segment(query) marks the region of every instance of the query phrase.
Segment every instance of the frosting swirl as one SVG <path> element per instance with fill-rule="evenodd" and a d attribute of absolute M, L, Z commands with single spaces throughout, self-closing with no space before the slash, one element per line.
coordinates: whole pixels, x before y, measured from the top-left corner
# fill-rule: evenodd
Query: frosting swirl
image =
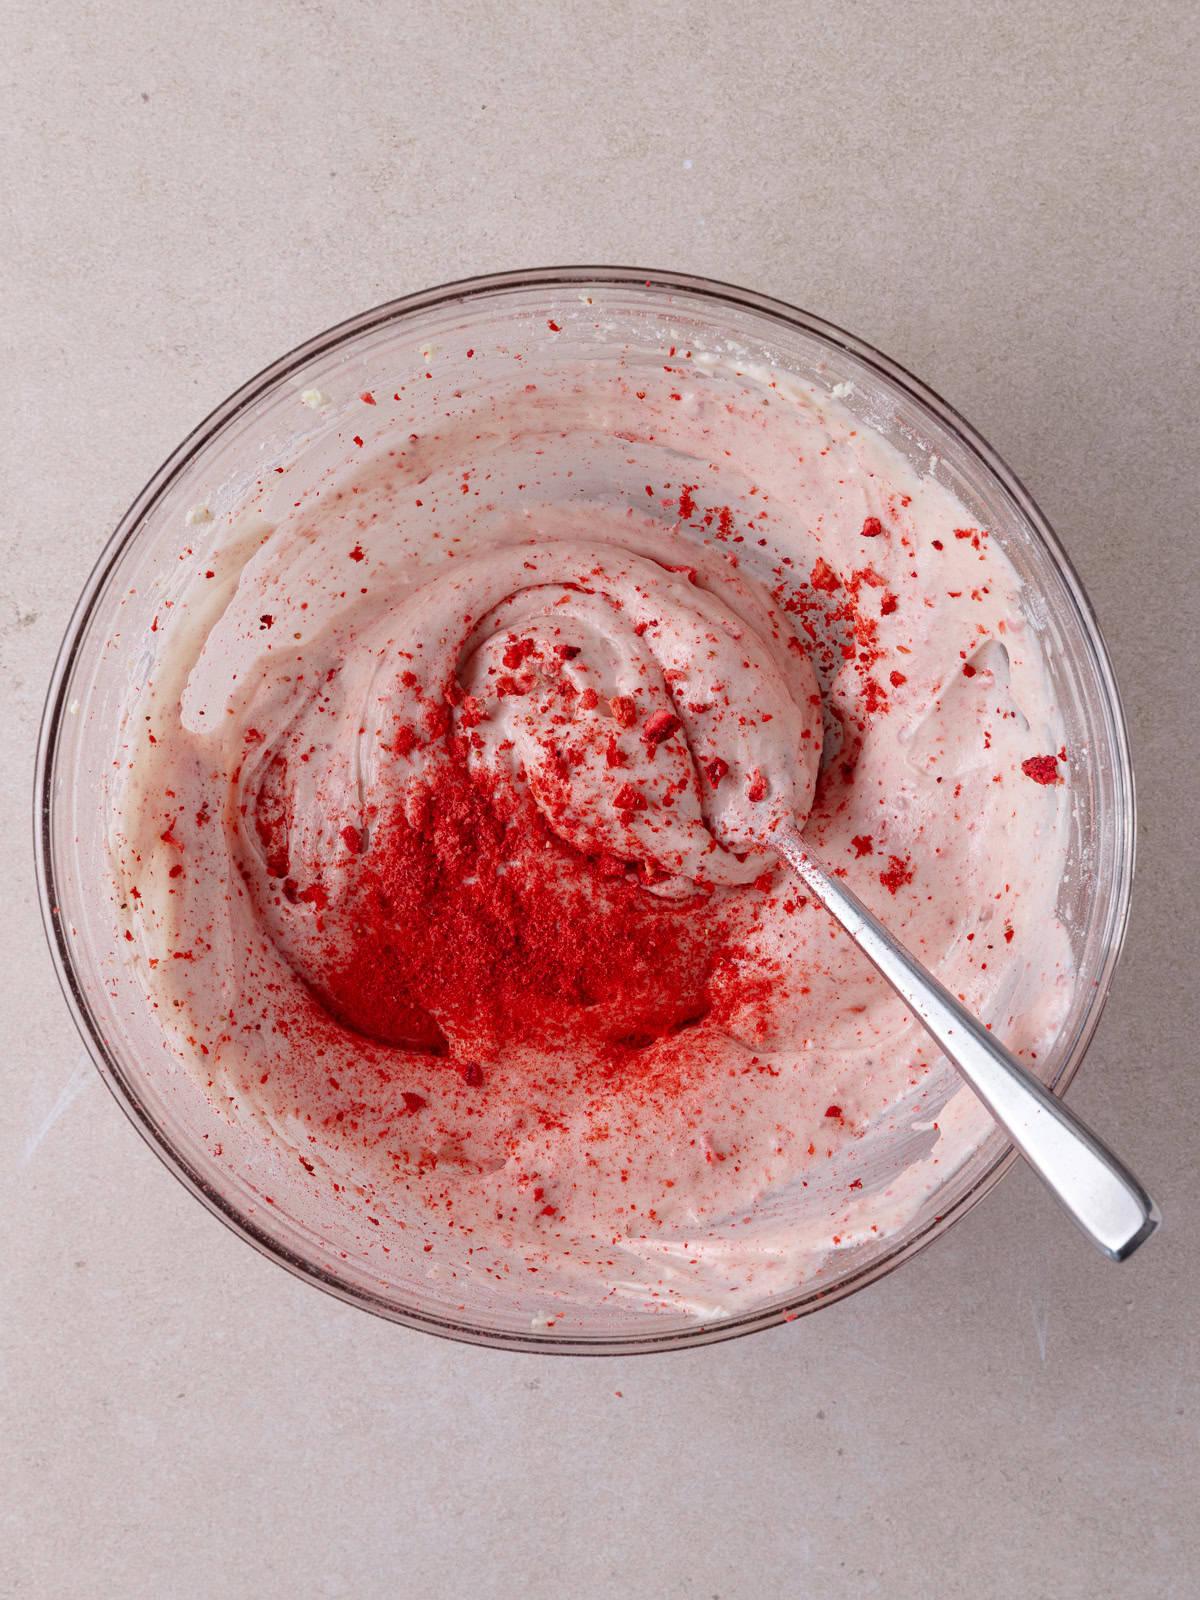
<path fill-rule="evenodd" d="M 478 1020 L 480 992 L 501 982 L 497 972 L 464 971 L 451 983 L 425 949 L 415 960 L 412 921 L 488 923 L 492 944 L 504 942 L 499 913 L 478 897 L 452 907 L 384 886 L 380 876 L 432 856 L 421 819 L 455 795 L 463 830 L 487 834 L 489 812 L 507 812 L 504 869 L 563 912 L 582 876 L 591 880 L 585 908 L 572 904 L 571 917 L 592 927 L 596 949 L 612 941 L 614 877 L 635 877 L 639 892 L 677 903 L 759 880 L 772 861 L 764 839 L 780 820 L 807 818 L 815 787 L 821 746 L 820 695 L 808 656 L 757 586 L 702 553 L 684 569 L 616 545 L 562 539 L 524 544 L 445 564 L 355 639 L 341 661 L 320 674 L 274 670 L 245 702 L 236 816 L 239 864 L 277 944 L 314 992 L 342 1019 L 374 1037 L 440 1053 Z M 632 1006 L 609 1006 L 602 1018 L 609 1038 L 670 1027 L 705 1010 L 692 983 L 646 1007 L 643 981 Z M 405 1000 L 380 1012 L 373 982 L 365 1005 L 361 977 L 369 941 L 375 963 L 392 953 L 383 984 Z M 553 882 L 537 863 L 550 839 L 557 845 Z M 532 802 L 545 832 L 520 819 L 522 801 Z M 631 936 L 623 954 L 634 970 L 645 963 Z M 647 934 L 654 915 L 640 906 L 632 923 Z M 483 869 L 473 862 L 465 875 L 473 888 Z"/>
<path fill-rule="evenodd" d="M 763 872 L 762 832 L 787 817 L 802 825 L 811 807 L 821 747 L 820 697 L 812 667 L 790 628 L 786 634 L 758 587 L 702 561 L 681 571 L 630 551 L 559 540 L 469 559 L 423 584 L 361 639 L 335 677 L 305 698 L 271 741 L 242 765 L 241 788 L 258 828 L 242 830 L 247 853 L 271 873 L 271 851 L 310 867 L 335 858 L 347 823 L 369 833 L 369 812 L 380 796 L 412 792 L 431 753 L 452 728 L 467 739 L 471 767 L 524 779 L 556 834 L 585 854 L 605 851 L 652 869 L 648 887 L 659 893 L 686 893 L 694 886 L 749 883 Z M 276 692 L 269 680 L 246 714 L 254 722 Z M 330 738 L 329 727 L 348 727 L 359 717 L 353 740 Z M 281 843 L 276 820 L 287 816 L 287 842 Z M 281 761 L 290 772 L 286 793 L 279 786 Z M 288 764 L 288 753 L 302 750 L 310 759 Z"/>

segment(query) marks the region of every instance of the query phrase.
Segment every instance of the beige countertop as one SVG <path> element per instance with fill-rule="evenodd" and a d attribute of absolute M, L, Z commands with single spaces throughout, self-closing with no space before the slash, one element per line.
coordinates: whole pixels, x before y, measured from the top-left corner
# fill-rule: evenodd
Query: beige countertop
<path fill-rule="evenodd" d="M 1190 1597 L 1200 1568 L 1194 1477 L 1200 1460 L 1196 794 L 1200 538 L 1197 534 L 1197 11 L 1185 0 L 1118 8 L 1062 3 L 847 5 L 612 3 L 161 3 L 10 0 L 4 66 L 3 429 L 0 433 L 0 671 L 4 687 L 4 1113 L 0 1133 L 0 1594 L 26 1597 L 489 1596 L 746 1600 L 773 1595 Z M 854 330 L 927 379 L 978 426 L 1023 477 L 1058 529 L 1094 598 L 1125 694 L 1140 785 L 1139 873 L 1130 942 L 1099 1033 L 1070 1097 L 1140 1171 L 1168 1217 L 1162 1236 L 1121 1269 L 1096 1256 L 1020 1169 L 936 1246 L 864 1294 L 780 1330 L 691 1353 L 623 1360 L 533 1358 L 460 1347 L 390 1326 L 334 1302 L 262 1259 L 204 1212 L 143 1145 L 90 1066 L 61 1001 L 41 931 L 29 842 L 32 759 L 43 691 L 75 598 L 120 513 L 162 458 L 211 407 L 268 360 L 346 314 L 432 283 L 494 269 L 577 261 L 632 262 L 710 274 L 782 297 Z"/>

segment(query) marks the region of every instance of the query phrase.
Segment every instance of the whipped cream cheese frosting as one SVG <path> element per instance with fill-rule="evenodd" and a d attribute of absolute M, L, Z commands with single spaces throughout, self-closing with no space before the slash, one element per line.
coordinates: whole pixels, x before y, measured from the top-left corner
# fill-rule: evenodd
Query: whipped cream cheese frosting
<path fill-rule="evenodd" d="M 786 817 L 923 961 L 1028 1061 L 1049 1050 L 1072 997 L 1071 947 L 1055 913 L 1069 817 L 1062 728 L 1018 578 L 988 529 L 834 398 L 778 376 L 703 365 L 623 372 L 567 362 L 540 378 L 417 404 L 408 394 L 363 396 L 362 421 L 320 462 L 299 454 L 239 504 L 192 529 L 184 576 L 155 621 L 153 672 L 131 694 L 107 807 L 121 941 L 169 1045 L 223 1116 L 260 1137 L 276 1206 L 290 1189 L 352 1215 L 361 1249 L 387 1275 L 426 1273 L 466 1305 L 475 1280 L 537 1274 L 549 1327 L 598 1300 L 712 1317 L 787 1295 L 850 1250 L 904 1229 L 990 1125 L 899 1001 L 772 853 L 771 832 Z"/>

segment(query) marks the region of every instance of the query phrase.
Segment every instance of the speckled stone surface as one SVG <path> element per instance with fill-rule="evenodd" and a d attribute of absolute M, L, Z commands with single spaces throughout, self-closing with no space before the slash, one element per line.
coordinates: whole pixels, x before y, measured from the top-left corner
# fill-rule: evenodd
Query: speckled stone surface
<path fill-rule="evenodd" d="M 5 1113 L 0 1126 L 0 1595 L 51 1597 L 433 1596 L 754 1600 L 764 1596 L 1194 1596 L 1200 1543 L 1193 1482 L 1200 1448 L 1197 1133 L 1196 639 L 1200 633 L 1200 540 L 1196 539 L 1198 20 L 1191 4 L 815 5 L 424 3 L 11 4 L 4 50 L 0 635 L 3 759 Z M 33 752 L 44 687 L 75 597 L 122 510 L 161 459 L 210 408 L 266 361 L 343 316 L 400 293 L 475 272 L 571 261 L 620 261 L 706 273 L 783 297 L 856 331 L 923 376 L 976 424 L 1024 478 L 1060 532 L 1096 603 L 1125 693 L 1140 784 L 1139 873 L 1130 941 L 1100 1032 L 1070 1096 L 1141 1172 L 1168 1216 L 1162 1236 L 1121 1269 L 1094 1255 L 1020 1169 L 935 1247 L 864 1294 L 781 1330 L 697 1352 L 628 1360 L 557 1360 L 466 1349 L 394 1328 L 329 1300 L 259 1257 L 201 1210 L 142 1144 L 88 1063 L 59 996 L 40 926 L 29 840 Z"/>

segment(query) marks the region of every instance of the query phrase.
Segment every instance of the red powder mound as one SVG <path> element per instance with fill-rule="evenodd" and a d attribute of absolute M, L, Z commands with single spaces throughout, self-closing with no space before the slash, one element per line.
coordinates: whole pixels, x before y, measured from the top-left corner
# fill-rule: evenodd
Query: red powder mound
<path fill-rule="evenodd" d="M 322 880 L 306 884 L 295 860 L 288 861 L 279 783 L 264 791 L 257 823 L 272 872 L 291 870 L 282 890 L 289 900 L 309 903 L 321 912 L 315 943 L 304 952 L 304 975 L 328 1011 L 343 1025 L 382 1042 L 447 1053 L 447 1033 L 498 1049 L 505 1042 L 587 1041 L 638 1048 L 698 1020 L 710 1010 L 708 983 L 722 943 L 719 923 L 703 896 L 681 904 L 655 897 L 638 880 L 635 869 L 614 858 L 581 856 L 552 834 L 532 801 L 475 774 L 449 756 L 431 768 L 413 819 L 398 808 L 375 823 L 341 890 Z"/>

